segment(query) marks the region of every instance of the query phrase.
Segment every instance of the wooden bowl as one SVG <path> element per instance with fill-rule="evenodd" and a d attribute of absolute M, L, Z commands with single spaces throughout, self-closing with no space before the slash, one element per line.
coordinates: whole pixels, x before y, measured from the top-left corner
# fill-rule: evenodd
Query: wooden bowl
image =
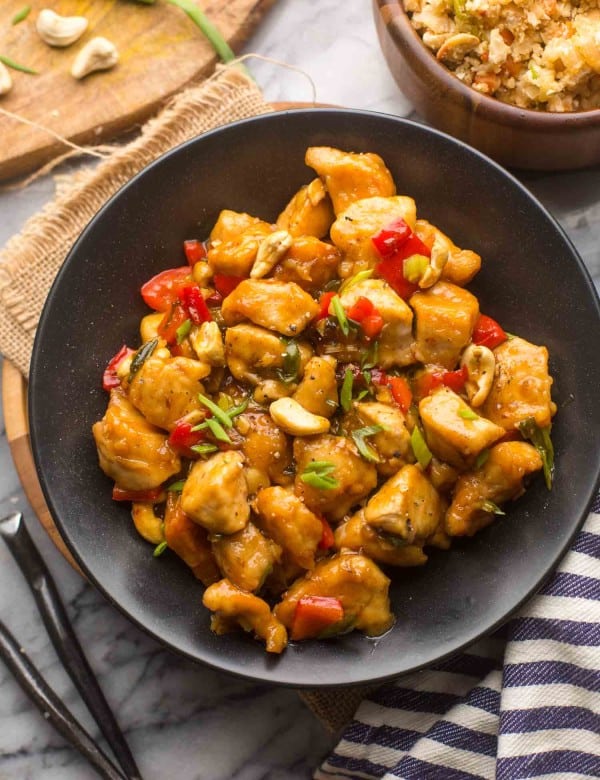
<path fill-rule="evenodd" d="M 391 71 L 403 93 L 411 100 L 419 114 L 429 123 L 475 147 L 504 165 L 523 169 L 554 170 L 582 168 L 600 163 L 600 109 L 577 112 L 556 113 L 522 109 L 487 96 L 464 84 L 439 62 L 424 44 L 408 18 L 401 0 L 373 0 L 374 15 L 381 47 Z"/>

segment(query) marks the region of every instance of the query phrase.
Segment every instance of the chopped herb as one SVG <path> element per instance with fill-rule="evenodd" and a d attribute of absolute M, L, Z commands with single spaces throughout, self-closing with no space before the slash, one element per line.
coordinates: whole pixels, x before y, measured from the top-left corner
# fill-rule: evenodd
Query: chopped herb
<path fill-rule="evenodd" d="M 411 440 L 411 446 L 416 459 L 420 466 L 424 469 L 428 466 L 432 458 L 432 454 L 428 447 L 421 431 L 418 426 L 415 425 L 412 432 L 410 442 Z"/>
<path fill-rule="evenodd" d="M 331 300 L 330 304 L 337 319 L 342 332 L 346 337 L 350 331 L 350 326 L 349 321 L 340 300 L 339 296 L 335 295 Z"/>
<path fill-rule="evenodd" d="M 207 397 L 200 393 L 198 397 L 201 403 L 212 412 L 214 416 L 221 424 L 227 428 L 231 428 L 233 424 L 229 414 L 222 410 L 220 407 Z"/>
<path fill-rule="evenodd" d="M 370 371 L 366 369 L 362 370 L 362 375 L 367 386 L 370 386 L 372 381 L 372 376 Z"/>
<path fill-rule="evenodd" d="M 191 450 L 201 455 L 209 454 L 214 452 L 218 450 L 218 447 L 216 445 L 209 443 L 202 443 L 204 444 L 192 445 Z"/>
<path fill-rule="evenodd" d="M 31 6 L 25 6 L 12 17 L 11 24 L 14 26 L 25 20 L 31 12 Z"/>
<path fill-rule="evenodd" d="M 358 283 L 368 279 L 373 275 L 373 269 L 367 269 L 357 273 L 343 282 L 339 289 L 340 293 L 348 289 L 352 286 Z"/>
<path fill-rule="evenodd" d="M 482 467 L 487 461 L 489 457 L 490 453 L 489 449 L 485 449 L 480 452 L 475 461 L 475 468 L 478 469 Z"/>
<path fill-rule="evenodd" d="M 352 370 L 348 368 L 345 373 L 340 395 L 340 400 L 342 408 L 347 412 L 350 410 L 352 402 L 353 376 Z"/>
<path fill-rule="evenodd" d="M 131 362 L 129 374 L 129 381 L 131 382 L 136 373 L 140 370 L 145 361 L 149 358 L 156 348 L 158 344 L 158 339 L 157 338 L 145 343 L 134 355 Z"/>
<path fill-rule="evenodd" d="M 481 505 L 481 509 L 489 513 L 492 513 L 496 515 L 500 515 L 504 516 L 506 513 L 500 509 L 500 507 L 491 500 L 484 500 Z"/>
<path fill-rule="evenodd" d="M 369 395 L 369 391 L 367 390 L 363 390 L 358 394 L 357 399 L 358 401 L 362 400 L 365 397 Z"/>
<path fill-rule="evenodd" d="M 208 428 L 216 439 L 223 442 L 231 444 L 232 443 L 230 438 L 221 424 L 215 417 L 211 418 L 207 418 L 205 422 Z"/>
<path fill-rule="evenodd" d="M 279 377 L 284 383 L 289 384 L 296 382 L 298 380 L 300 369 L 301 354 L 297 342 L 291 339 L 286 344 L 285 352 L 283 354 L 283 368 L 277 372 Z"/>
<path fill-rule="evenodd" d="M 22 65 L 9 58 L 4 55 L 0 55 L 0 62 L 1 62 L 8 67 L 18 71 L 26 73 L 32 75 L 38 75 L 38 71 L 32 69 L 27 66 Z"/>
<path fill-rule="evenodd" d="M 176 330 L 176 341 L 179 346 L 182 343 L 188 335 L 191 329 L 192 325 L 191 319 L 186 319 Z"/>
<path fill-rule="evenodd" d="M 232 419 L 236 417 L 245 412 L 249 404 L 250 398 L 248 395 L 242 403 L 228 410 L 228 416 Z"/>
<path fill-rule="evenodd" d="M 468 408 L 461 408 L 458 412 L 459 416 L 466 420 L 475 420 L 479 417 L 472 409 Z"/>
<path fill-rule="evenodd" d="M 523 437 L 530 440 L 539 453 L 542 460 L 544 474 L 547 490 L 551 490 L 554 467 L 554 448 L 550 436 L 551 426 L 540 428 L 532 416 L 519 423 L 518 427 Z"/>
<path fill-rule="evenodd" d="M 373 368 L 377 365 L 378 359 L 379 344 L 378 341 L 373 341 L 370 345 L 368 349 L 363 353 L 361 361 L 361 369 L 364 371 L 366 368 L 368 370 Z"/>
<path fill-rule="evenodd" d="M 185 484 L 186 480 L 181 480 L 174 482 L 167 486 L 166 490 L 169 492 L 181 492 Z"/>
<path fill-rule="evenodd" d="M 414 284 L 419 282 L 429 265 L 429 258 L 423 255 L 416 254 L 409 257 L 404 261 L 403 272 L 404 277 L 410 282 Z"/>
<path fill-rule="evenodd" d="M 162 541 L 154 548 L 153 555 L 156 558 L 162 555 L 167 548 L 168 546 L 166 541 Z"/>
<path fill-rule="evenodd" d="M 302 481 L 311 486 L 320 489 L 327 490 L 339 487 L 339 482 L 335 477 L 331 476 L 335 469 L 335 464 L 328 461 L 313 461 L 306 466 L 300 477 Z"/>
<path fill-rule="evenodd" d="M 375 435 L 384 430 L 384 427 L 380 425 L 373 425 L 354 430 L 351 434 L 359 452 L 366 460 L 373 462 L 380 462 L 380 459 L 376 451 L 364 440 L 368 437 Z"/>

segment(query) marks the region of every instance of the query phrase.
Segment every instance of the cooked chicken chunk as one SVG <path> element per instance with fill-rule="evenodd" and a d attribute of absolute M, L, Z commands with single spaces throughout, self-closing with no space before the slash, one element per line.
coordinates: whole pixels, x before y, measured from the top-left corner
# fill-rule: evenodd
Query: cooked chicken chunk
<path fill-rule="evenodd" d="M 257 591 L 261 588 L 267 577 L 271 572 L 275 563 L 279 562 L 282 552 L 281 547 L 262 533 L 253 523 L 249 522 L 243 529 L 233 534 L 213 537 L 212 544 L 212 550 L 219 567 L 224 575 L 229 581 L 243 590 L 252 591 Z"/>
<path fill-rule="evenodd" d="M 307 508 L 301 499 L 292 492 L 281 487 L 269 487 L 259 492 L 256 499 L 255 508 L 258 516 L 256 520 L 257 525 L 276 542 L 283 550 L 287 560 L 304 569 L 313 568 L 315 561 L 315 554 L 323 534 L 323 526 L 321 520 Z"/>
<path fill-rule="evenodd" d="M 203 605 L 215 613 L 211 621 L 211 629 L 217 634 L 227 633 L 234 630 L 236 624 L 246 631 L 252 631 L 258 638 L 265 640 L 267 652 L 280 653 L 284 650 L 287 644 L 287 633 L 285 627 L 278 619 L 274 617 L 267 603 L 253 594 L 241 590 L 227 580 L 223 579 L 207 588 L 203 597 Z"/>
<path fill-rule="evenodd" d="M 213 555 L 207 532 L 204 528 L 191 520 L 181 508 L 180 496 L 173 492 L 168 493 L 164 522 L 164 536 L 168 546 L 191 568 L 194 576 L 207 586 L 219 580 L 221 575 Z"/>
<path fill-rule="evenodd" d="M 230 295 L 226 297 L 222 304 L 223 319 L 228 326 L 232 326 L 245 320 L 249 320 L 258 325 L 290 337 L 298 336 L 315 317 L 319 310 L 319 306 L 311 296 L 294 282 L 283 282 L 273 279 L 246 279 L 240 283 Z"/>
<path fill-rule="evenodd" d="M 240 276 L 248 276 L 256 258 L 258 247 L 266 236 L 273 232 L 273 226 L 267 223 L 244 214 L 239 214 L 235 212 L 223 211 L 220 216 L 210 236 L 210 242 L 207 254 L 207 261 L 212 273 Z"/>
<path fill-rule="evenodd" d="M 422 565 L 426 563 L 427 557 L 420 546 L 408 544 L 398 537 L 380 533 L 365 521 L 364 510 L 360 510 L 335 529 L 335 547 L 339 550 L 348 549 L 363 553 L 370 558 L 384 564 L 402 567 L 409 567 Z"/>
<path fill-rule="evenodd" d="M 150 502 L 143 502 L 133 501 L 131 513 L 134 524 L 137 531 L 145 540 L 155 545 L 163 541 L 164 537 L 161 517 L 157 516 L 154 510 L 154 504 Z"/>
<path fill-rule="evenodd" d="M 268 414 L 252 412 L 247 412 L 238 419 L 237 427 L 244 436 L 242 451 L 245 455 L 247 468 L 258 470 L 265 478 L 264 484 L 268 485 L 272 482 L 279 484 L 288 484 L 293 480 L 289 473 L 292 460 L 292 453 L 290 441 L 283 431 L 274 423 Z"/>
<path fill-rule="evenodd" d="M 199 410 L 202 406 L 197 395 L 203 391 L 201 380 L 210 375 L 211 367 L 205 363 L 185 357 L 173 357 L 165 359 L 152 356 L 146 360 L 129 385 L 129 400 L 146 418 L 152 424 L 167 430 L 172 429 L 177 420 L 192 412 Z"/>
<path fill-rule="evenodd" d="M 220 212 L 218 217 L 209 236 L 209 244 L 218 244 L 236 240 L 239 236 L 250 228 L 265 224 L 262 220 L 247 213 L 225 209 Z"/>
<path fill-rule="evenodd" d="M 158 487 L 167 479 L 181 470 L 181 462 L 179 456 L 171 449 L 163 432 L 151 425 L 135 408 L 125 396 L 121 389 L 117 388 L 111 392 L 108 408 L 102 420 L 95 423 L 92 429 L 98 452 L 100 466 L 106 475 L 112 478 L 121 487 L 127 490 L 145 490 Z"/>
<path fill-rule="evenodd" d="M 361 458 L 353 442 L 346 437 L 325 434 L 316 436 L 295 439 L 293 448 L 297 469 L 295 484 L 296 491 L 303 499 L 306 505 L 314 512 L 327 514 L 336 519 L 342 518 L 351 508 L 368 495 L 377 483 L 377 472 L 373 464 Z M 334 467 L 331 476 L 338 481 L 338 486 L 330 489 L 323 489 L 311 486 L 302 480 L 302 474 L 310 463 L 316 461 L 326 461 Z"/>
<path fill-rule="evenodd" d="M 543 428 L 549 425 L 556 409 L 551 399 L 551 388 L 553 381 L 548 372 L 548 352 L 546 348 L 537 346 L 521 338 L 514 337 L 497 347 L 494 351 L 496 362 L 494 381 L 490 392 L 482 408 L 482 412 L 493 421 L 507 430 L 515 429 L 520 422 L 530 417 L 534 418 L 538 426 Z"/>
<path fill-rule="evenodd" d="M 154 312 L 142 318 L 140 322 L 140 332 L 141 342 L 145 343 L 159 337 L 158 336 L 158 328 L 164 317 L 164 312 Z"/>
<path fill-rule="evenodd" d="M 285 352 L 285 345 L 279 336 L 263 328 L 248 324 L 241 324 L 227 329 L 225 339 L 226 361 L 230 371 L 237 380 L 249 382 L 254 385 L 258 384 L 265 375 L 283 367 Z"/>
<path fill-rule="evenodd" d="M 477 298 L 466 290 L 448 282 L 440 281 L 426 291 L 415 293 L 410 299 L 410 306 L 414 309 L 416 320 L 416 357 L 420 362 L 438 364 L 449 370 L 454 369 L 464 348 L 471 340 L 472 333 L 479 314 L 479 307 Z"/>
<path fill-rule="evenodd" d="M 412 333 L 413 314 L 410 308 L 394 291 L 386 282 L 380 279 L 367 279 L 351 285 L 341 293 L 340 298 L 342 304 L 345 309 L 349 308 L 361 297 L 366 297 L 375 306 L 385 323 L 378 339 L 378 365 L 383 368 L 408 365 L 414 362 L 414 341 Z"/>
<path fill-rule="evenodd" d="M 362 631 L 371 636 L 380 635 L 390 628 L 394 621 L 389 604 L 388 591 L 390 580 L 385 576 L 374 562 L 362 555 L 351 552 L 344 552 L 320 562 L 301 579 L 296 581 L 284 595 L 283 599 L 274 609 L 275 616 L 287 627 L 291 627 L 297 602 L 304 596 L 326 596 L 338 598 L 344 609 L 344 627 L 346 631 L 351 627 Z"/>
<path fill-rule="evenodd" d="M 399 218 L 403 218 L 412 229 L 416 221 L 416 207 L 413 199 L 406 196 L 393 196 L 391 197 L 373 197 L 355 202 L 339 215 L 331 228 L 331 238 L 334 243 L 344 254 L 344 258 L 340 265 L 340 277 L 346 278 L 366 269 L 373 268 L 381 259 L 371 240 L 380 230 Z"/>
<path fill-rule="evenodd" d="M 315 293 L 336 277 L 341 255 L 336 247 L 310 236 L 301 236 L 296 238 L 288 251 L 275 267 L 272 273 L 272 277 L 283 282 L 294 282 L 308 292 Z"/>
<path fill-rule="evenodd" d="M 371 497 L 364 510 L 366 522 L 375 529 L 399 538 L 410 544 L 424 545 L 436 531 L 442 520 L 445 507 L 439 494 L 419 467 L 411 464 L 403 467 L 392 477 Z"/>
<path fill-rule="evenodd" d="M 335 217 L 330 199 L 321 179 L 317 178 L 303 187 L 295 194 L 277 220 L 277 228 L 286 230 L 293 236 L 312 236 L 319 238 L 326 236 Z"/>
<path fill-rule="evenodd" d="M 487 419 L 475 414 L 467 404 L 455 393 L 447 387 L 441 387 L 420 401 L 419 411 L 425 432 L 427 444 L 435 456 L 459 468 L 463 468 L 475 459 L 481 451 L 495 442 L 505 434 L 504 429 Z"/>
<path fill-rule="evenodd" d="M 376 464 L 377 469 L 380 474 L 388 476 L 395 473 L 408 461 L 413 459 L 409 433 L 405 425 L 405 417 L 397 407 L 382 403 L 374 402 L 354 403 L 354 413 L 361 424 L 361 427 L 379 425 L 384 429 L 373 436 L 369 437 L 369 445 L 373 447 L 380 458 L 380 462 Z"/>
<path fill-rule="evenodd" d="M 240 452 L 234 451 L 217 452 L 208 460 L 195 462 L 184 485 L 181 497 L 181 508 L 193 521 L 198 523 L 214 534 L 232 534 L 244 528 L 249 519 L 250 511 L 247 501 L 248 491 L 243 469 L 244 457 Z"/>
<path fill-rule="evenodd" d="M 336 412 L 338 405 L 338 395 L 337 382 L 335 370 L 336 362 L 334 358 L 326 356 L 324 357 L 313 357 L 305 366 L 303 378 L 292 397 L 307 410 L 314 414 L 329 418 Z"/>
<path fill-rule="evenodd" d="M 484 465 L 476 470 L 462 475 L 457 482 L 453 500 L 445 519 L 446 532 L 452 536 L 470 536 L 489 524 L 494 520 L 494 507 L 484 502 L 491 502 L 496 505 L 517 497 L 523 492 L 523 478 L 530 474 L 542 469 L 542 460 L 536 449 L 528 443 L 516 441 L 500 443 L 493 447 Z"/>
<path fill-rule="evenodd" d="M 305 163 L 314 169 L 323 181 L 331 198 L 336 216 L 354 202 L 361 199 L 376 196 L 387 196 L 394 195 L 396 191 L 395 185 L 390 173 L 381 157 L 372 153 L 347 153 L 331 147 L 309 147 L 305 156 Z"/>
<path fill-rule="evenodd" d="M 416 220 L 415 233 L 430 249 L 436 239 L 448 252 L 448 259 L 442 271 L 441 278 L 456 285 L 463 287 L 471 281 L 481 268 L 481 257 L 473 251 L 459 248 L 440 230 L 425 220 Z"/>
<path fill-rule="evenodd" d="M 223 340 L 218 324 L 213 321 L 207 321 L 198 326 L 193 326 L 189 335 L 189 340 L 191 345 L 198 360 L 210 366 L 220 367 L 225 365 L 225 352 Z"/>

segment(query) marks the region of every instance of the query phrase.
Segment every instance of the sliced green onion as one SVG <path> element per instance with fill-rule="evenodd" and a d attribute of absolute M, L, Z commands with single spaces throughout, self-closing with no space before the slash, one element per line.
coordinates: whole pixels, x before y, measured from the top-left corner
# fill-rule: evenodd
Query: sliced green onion
<path fill-rule="evenodd" d="M 411 434 L 411 446 L 415 457 L 420 466 L 424 469 L 428 466 L 432 458 L 432 454 L 428 447 L 421 431 L 418 426 L 415 425 Z"/>
<path fill-rule="evenodd" d="M 364 372 L 364 369 L 372 369 L 377 365 L 378 359 L 379 344 L 376 340 L 371 343 L 369 347 L 363 354 L 361 360 L 361 368 Z"/>
<path fill-rule="evenodd" d="M 487 461 L 489 457 L 490 453 L 489 449 L 485 449 L 480 452 L 475 461 L 474 465 L 476 469 L 481 468 Z"/>
<path fill-rule="evenodd" d="M 507 338 L 509 341 L 517 337 L 516 336 L 516 335 L 511 333 L 507 331 L 505 331 L 505 334 Z"/>
<path fill-rule="evenodd" d="M 224 412 L 220 407 L 207 397 L 200 393 L 198 397 L 201 403 L 212 412 L 214 416 L 221 424 L 227 428 L 231 428 L 233 425 L 232 421 L 228 413 Z"/>
<path fill-rule="evenodd" d="M 318 489 L 328 490 L 339 487 L 339 481 L 331 475 L 335 469 L 335 464 L 328 461 L 313 461 L 305 466 L 304 472 L 300 475 L 300 479 L 307 484 Z"/>
<path fill-rule="evenodd" d="M 541 429 L 532 416 L 519 423 L 518 427 L 523 437 L 530 440 L 539 453 L 542 460 L 544 475 L 547 489 L 550 490 L 552 485 L 554 466 L 554 448 L 550 437 L 551 425 Z"/>
<path fill-rule="evenodd" d="M 230 47 L 217 28 L 192 0 L 167 0 L 167 2 L 176 6 L 183 10 L 193 22 L 197 25 L 208 40 L 217 54 L 224 63 L 229 62 L 235 59 L 235 55 Z"/>
<path fill-rule="evenodd" d="M 365 397 L 369 395 L 369 391 L 367 390 L 363 390 L 358 394 L 357 399 L 358 401 L 362 400 Z"/>
<path fill-rule="evenodd" d="M 166 541 L 162 541 L 154 548 L 153 555 L 156 558 L 162 555 L 167 548 L 168 546 Z"/>
<path fill-rule="evenodd" d="M 348 368 L 345 373 L 340 394 L 340 402 L 343 409 L 347 412 L 350 410 L 352 403 L 353 380 L 354 381 L 352 370 Z"/>
<path fill-rule="evenodd" d="M 458 410 L 458 415 L 462 418 L 466 420 L 475 420 L 479 417 L 472 409 L 468 408 L 462 408 Z"/>
<path fill-rule="evenodd" d="M 303 473 L 314 472 L 319 472 L 325 474 L 331 474 L 335 469 L 335 464 L 329 461 L 311 461 L 305 468 Z"/>
<path fill-rule="evenodd" d="M 218 420 L 214 418 L 207 418 L 205 422 L 206 422 L 208 428 L 216 439 L 223 442 L 231 444 L 232 443 L 230 438 L 223 427 Z"/>
<path fill-rule="evenodd" d="M 28 67 L 29 66 L 22 65 L 9 58 L 4 55 L 0 55 L 0 62 L 1 62 L 8 67 L 18 71 L 26 73 L 32 75 L 39 75 L 37 71 Z"/>
<path fill-rule="evenodd" d="M 339 289 L 340 293 L 348 289 L 356 284 L 368 279 L 372 277 L 374 270 L 372 269 L 367 269 L 359 272 L 353 276 L 344 281 L 341 285 Z"/>
<path fill-rule="evenodd" d="M 186 480 L 180 480 L 170 484 L 166 487 L 167 492 L 181 492 L 185 484 Z"/>
<path fill-rule="evenodd" d="M 380 462 L 380 459 L 376 451 L 364 440 L 368 437 L 375 435 L 384 430 L 384 427 L 380 425 L 372 425 L 352 431 L 351 436 L 356 445 L 359 452 L 366 460 L 373 462 Z"/>
<path fill-rule="evenodd" d="M 198 432 L 196 431 L 206 430 L 208 427 L 206 420 L 205 422 L 200 423 L 193 427 L 191 428 L 192 432 Z"/>
<path fill-rule="evenodd" d="M 363 370 L 362 371 L 362 375 L 364 380 L 368 387 L 369 385 L 370 387 L 372 380 L 372 376 L 370 371 L 366 369 L 365 369 Z"/>
<path fill-rule="evenodd" d="M 411 283 L 416 284 L 422 277 L 429 265 L 429 258 L 423 255 L 416 254 L 405 259 L 403 266 L 403 275 Z"/>
<path fill-rule="evenodd" d="M 297 381 L 299 376 L 300 369 L 301 355 L 297 342 L 292 339 L 286 342 L 286 347 L 283 356 L 283 369 L 277 372 L 279 377 L 284 383 L 289 384 Z"/>
<path fill-rule="evenodd" d="M 216 445 L 209 443 L 201 443 L 203 444 L 192 445 L 191 450 L 201 455 L 209 454 L 214 452 L 218 450 L 218 447 Z"/>
<path fill-rule="evenodd" d="M 158 344 L 158 339 L 156 338 L 150 341 L 145 343 L 134 355 L 130 365 L 129 380 L 131 382 L 136 373 L 140 370 L 145 361 L 149 358 L 156 348 Z"/>
<path fill-rule="evenodd" d="M 31 6 L 25 6 L 12 17 L 11 24 L 14 26 L 25 20 L 31 12 Z"/>
<path fill-rule="evenodd" d="M 248 395 L 242 403 L 229 409 L 227 413 L 231 420 L 244 412 L 245 412 L 248 406 L 250 401 L 250 397 Z"/>
<path fill-rule="evenodd" d="M 182 343 L 188 335 L 191 329 L 192 325 L 191 319 L 186 319 L 176 330 L 176 341 L 179 346 Z"/>
<path fill-rule="evenodd" d="M 330 304 L 337 319 L 342 332 L 346 337 L 350 331 L 350 326 L 349 321 L 343 307 L 340 299 L 338 295 L 336 295 L 331 300 Z"/>
<path fill-rule="evenodd" d="M 496 504 L 490 500 L 484 500 L 481 505 L 481 509 L 487 512 L 492 513 L 496 515 L 500 515 L 504 516 L 506 513 Z"/>

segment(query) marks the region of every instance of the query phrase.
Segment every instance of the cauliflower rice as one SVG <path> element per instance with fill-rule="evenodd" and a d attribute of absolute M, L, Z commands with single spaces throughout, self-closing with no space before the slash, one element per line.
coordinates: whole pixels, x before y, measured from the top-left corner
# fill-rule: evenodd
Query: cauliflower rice
<path fill-rule="evenodd" d="M 405 10 L 423 41 L 461 81 L 482 93 L 523 108 L 557 112 L 578 111 L 600 108 L 600 0 L 442 0 L 404 0 Z"/>

